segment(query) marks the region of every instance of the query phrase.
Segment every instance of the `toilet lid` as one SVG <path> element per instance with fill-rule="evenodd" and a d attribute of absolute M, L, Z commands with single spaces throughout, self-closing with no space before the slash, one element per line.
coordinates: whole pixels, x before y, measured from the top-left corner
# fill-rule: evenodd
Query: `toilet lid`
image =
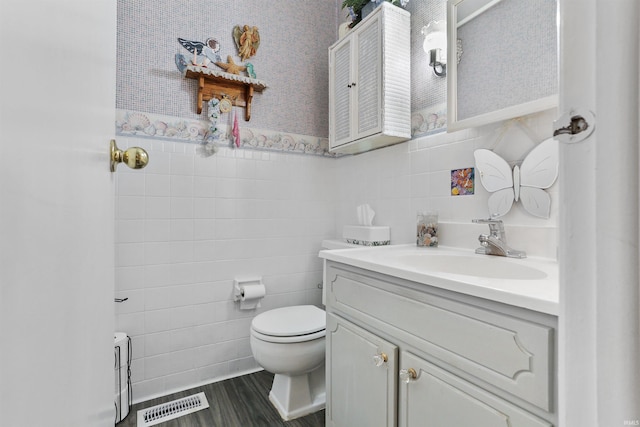
<path fill-rule="evenodd" d="M 252 324 L 252 328 L 259 333 L 266 335 L 283 337 L 305 335 L 314 333 L 325 329 L 326 325 L 326 319 L 324 311 L 312 305 L 304 305 L 302 306 L 293 306 L 274 309 L 260 314 L 253 319 Z"/>

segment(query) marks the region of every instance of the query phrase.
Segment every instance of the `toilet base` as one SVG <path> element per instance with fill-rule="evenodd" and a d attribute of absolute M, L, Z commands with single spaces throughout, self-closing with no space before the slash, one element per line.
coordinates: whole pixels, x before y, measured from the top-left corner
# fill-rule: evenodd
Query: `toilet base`
<path fill-rule="evenodd" d="M 325 379 L 325 369 L 324 364 L 310 373 L 294 376 L 275 374 L 273 384 L 269 396 L 270 401 L 278 411 L 283 420 L 287 421 L 316 412 L 325 408 L 326 404 Z"/>

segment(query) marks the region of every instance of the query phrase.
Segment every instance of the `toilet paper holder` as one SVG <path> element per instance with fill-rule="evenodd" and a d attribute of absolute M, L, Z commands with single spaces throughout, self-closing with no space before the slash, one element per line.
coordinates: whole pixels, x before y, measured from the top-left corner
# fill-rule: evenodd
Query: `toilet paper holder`
<path fill-rule="evenodd" d="M 240 301 L 240 309 L 252 309 L 260 307 L 260 301 L 266 293 L 264 285 L 261 277 L 252 277 L 250 278 L 234 279 L 234 301 Z"/>

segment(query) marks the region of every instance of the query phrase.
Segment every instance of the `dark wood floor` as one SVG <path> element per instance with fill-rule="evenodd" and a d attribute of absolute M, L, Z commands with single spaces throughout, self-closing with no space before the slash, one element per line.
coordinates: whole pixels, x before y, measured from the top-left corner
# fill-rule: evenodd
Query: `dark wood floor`
<path fill-rule="evenodd" d="M 206 394 L 210 407 L 206 409 L 172 420 L 156 425 L 160 427 L 274 427 L 278 426 L 295 427 L 320 427 L 325 425 L 325 414 L 324 410 L 285 423 L 270 402 L 268 396 L 273 379 L 273 374 L 263 371 L 215 383 L 133 405 L 127 417 L 116 426 L 121 427 L 137 427 L 137 411 L 143 409 L 201 392 Z"/>

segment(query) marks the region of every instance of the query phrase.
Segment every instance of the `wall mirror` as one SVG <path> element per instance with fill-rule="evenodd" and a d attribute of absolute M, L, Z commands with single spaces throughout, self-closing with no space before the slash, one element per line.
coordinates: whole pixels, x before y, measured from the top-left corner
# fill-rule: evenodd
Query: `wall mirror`
<path fill-rule="evenodd" d="M 533 113 L 558 106 L 557 31 L 557 0 L 447 0 L 447 26 L 448 48 L 447 66 L 448 116 L 447 130 L 452 131 L 481 125 Z"/>

